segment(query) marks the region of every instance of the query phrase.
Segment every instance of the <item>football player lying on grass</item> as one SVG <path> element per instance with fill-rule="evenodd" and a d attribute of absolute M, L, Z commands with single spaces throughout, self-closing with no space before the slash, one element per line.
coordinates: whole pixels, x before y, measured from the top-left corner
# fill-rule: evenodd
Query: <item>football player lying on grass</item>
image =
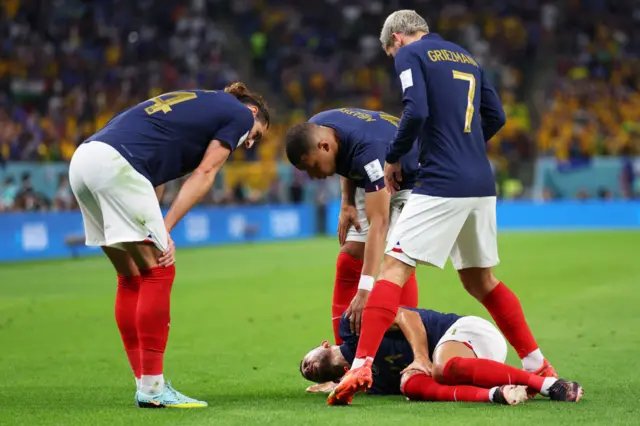
<path fill-rule="evenodd" d="M 507 354 L 507 345 L 505 339 L 491 323 L 479 317 L 440 313 L 431 310 L 400 308 L 392 326 L 385 335 L 373 363 L 374 381 L 368 392 L 373 394 L 392 395 L 404 394 L 409 400 L 429 401 L 490 402 L 514 406 L 527 400 L 527 387 L 555 401 L 578 402 L 584 394 L 583 388 L 576 382 L 548 377 L 541 377 L 504 364 Z M 340 325 L 341 345 L 331 345 L 326 341 L 306 354 L 300 365 L 300 370 L 304 378 L 319 384 L 308 388 L 307 392 L 330 392 L 349 367 L 354 358 L 359 336 L 351 332 L 350 321 L 343 315 Z"/>

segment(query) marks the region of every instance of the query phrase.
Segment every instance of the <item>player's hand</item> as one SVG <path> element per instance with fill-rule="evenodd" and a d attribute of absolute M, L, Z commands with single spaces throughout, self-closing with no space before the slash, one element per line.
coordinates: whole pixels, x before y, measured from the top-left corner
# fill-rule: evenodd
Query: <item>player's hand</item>
<path fill-rule="evenodd" d="M 332 382 L 328 382 L 326 383 L 318 383 L 310 386 L 304 390 L 308 393 L 330 393 L 337 387 L 338 383 Z"/>
<path fill-rule="evenodd" d="M 385 185 L 388 191 L 393 194 L 400 190 L 400 182 L 402 182 L 401 166 L 401 162 L 391 163 L 385 163 L 384 168 L 384 175 Z"/>
<path fill-rule="evenodd" d="M 357 335 L 360 331 L 361 324 L 363 311 L 366 303 L 368 299 L 370 293 L 368 290 L 360 289 L 352 300 L 349 307 L 346 311 L 346 317 L 350 322 L 350 326 L 351 332 Z"/>
<path fill-rule="evenodd" d="M 338 231 L 339 243 L 341 247 L 345 244 L 349 229 L 352 224 L 358 232 L 361 232 L 361 228 L 360 224 L 358 220 L 357 210 L 354 205 L 346 204 L 343 203 L 339 214 L 338 223 Z"/>
<path fill-rule="evenodd" d="M 170 234 L 167 234 L 168 242 L 167 248 L 162 254 L 158 260 L 159 266 L 166 267 L 173 265 L 175 262 L 175 246 Z"/>
<path fill-rule="evenodd" d="M 426 359 L 418 359 L 415 360 L 401 372 L 401 375 L 407 372 L 412 371 L 418 371 L 426 374 L 431 377 L 432 373 L 432 368 L 433 366 L 430 360 Z"/>

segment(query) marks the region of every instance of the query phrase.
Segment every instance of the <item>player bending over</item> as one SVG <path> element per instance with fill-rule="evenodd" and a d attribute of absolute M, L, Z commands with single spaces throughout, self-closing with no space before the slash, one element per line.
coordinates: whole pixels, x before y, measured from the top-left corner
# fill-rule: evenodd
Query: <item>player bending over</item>
<path fill-rule="evenodd" d="M 372 382 L 371 364 L 385 331 L 393 321 L 399 305 L 404 283 L 415 271 L 416 264 L 425 264 L 443 268 L 449 256 L 466 290 L 485 306 L 508 341 L 516 350 L 526 370 L 542 376 L 558 376 L 543 356 L 526 322 L 522 308 L 516 295 L 493 275 L 492 268 L 498 264 L 495 181 L 486 153 L 486 144 L 505 123 L 505 116 L 499 98 L 479 65 L 471 55 L 459 46 L 431 33 L 424 19 L 414 11 L 403 10 L 392 13 L 385 21 L 380 37 L 385 53 L 395 57 L 395 64 L 402 88 L 404 109 L 401 122 L 387 153 L 384 171 L 386 187 L 394 193 L 402 175 L 401 166 L 407 157 L 411 157 L 415 139 L 419 138 L 419 169 L 414 189 L 390 235 L 381 272 L 364 309 L 359 344 L 351 370 L 329 398 L 330 403 L 344 403 Z"/>
<path fill-rule="evenodd" d="M 168 337 L 170 317 L 170 295 L 175 275 L 173 244 L 169 234 L 186 213 L 209 191 L 218 172 L 234 149 L 243 145 L 250 146 L 261 139 L 269 125 L 269 113 L 261 96 L 252 93 L 241 83 L 234 83 L 223 91 L 192 90 L 167 93 L 148 100 L 118 114 L 104 127 L 79 146 L 70 163 L 70 184 L 82 212 L 87 246 L 101 246 L 116 270 L 118 282 L 115 305 L 115 318 L 138 386 L 135 398 L 138 406 L 146 408 L 175 407 L 183 408 L 204 407 L 207 403 L 184 396 L 165 382 L 163 375 L 163 358 Z M 191 176 L 185 181 L 163 220 L 159 202 L 165 183 L 192 172 Z"/>
<path fill-rule="evenodd" d="M 555 401 L 579 402 L 584 392 L 578 383 L 550 377 L 542 377 L 504 364 L 507 353 L 507 346 L 503 337 L 491 323 L 479 317 L 445 314 L 429 310 L 400 308 L 373 361 L 374 377 L 369 393 L 388 395 L 403 394 L 411 400 L 422 401 L 492 402 L 501 404 L 514 405 L 527 401 L 527 387 Z M 359 337 L 351 331 L 346 315 L 340 322 L 340 331 L 343 341 L 341 345 L 329 345 L 326 341 L 320 346 L 310 351 L 301 362 L 300 371 L 306 379 L 316 382 L 327 382 L 339 379 L 353 362 Z M 351 400 L 339 400 L 347 405 Z"/>
<path fill-rule="evenodd" d="M 341 177 L 342 199 L 338 233 L 341 247 L 337 260 L 332 307 L 332 318 L 335 341 L 340 345 L 339 327 L 341 315 L 346 311 L 353 331 L 359 334 L 362 311 L 379 270 L 389 229 L 396 220 L 414 185 L 417 166 L 417 147 L 413 148 L 414 154 L 403 163 L 403 179 L 397 192 L 392 195 L 385 189 L 382 166 L 387 148 L 397 129 L 399 119 L 386 113 L 352 108 L 341 108 L 322 112 L 312 117 L 308 122 L 300 123 L 290 128 L 286 136 L 286 150 L 289 161 L 298 169 L 307 172 L 312 179 L 324 179 L 337 173 Z M 403 306 L 416 307 L 418 302 L 417 285 L 414 273 L 408 277 L 400 299 Z"/>

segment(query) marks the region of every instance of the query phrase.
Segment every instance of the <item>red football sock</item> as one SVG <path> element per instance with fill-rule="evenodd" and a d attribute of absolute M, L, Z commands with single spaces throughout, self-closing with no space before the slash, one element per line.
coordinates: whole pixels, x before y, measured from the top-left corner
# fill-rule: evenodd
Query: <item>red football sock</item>
<path fill-rule="evenodd" d="M 141 355 L 141 375 L 159 375 L 163 373 L 163 358 L 168 338 L 170 317 L 170 296 L 175 274 L 175 266 L 166 267 L 157 267 L 142 271 L 143 277 L 140 288 L 136 321 L 137 324 Z"/>
<path fill-rule="evenodd" d="M 130 365 L 136 378 L 141 378 L 141 368 L 140 351 L 136 320 L 138 298 L 140 285 L 142 281 L 141 276 L 126 276 L 118 274 L 118 283 L 115 304 L 115 318 L 124 346 Z"/>
<path fill-rule="evenodd" d="M 526 321 L 522 307 L 518 298 L 507 286 L 500 282 L 482 301 L 482 303 L 491 315 L 499 328 L 511 345 L 516 351 L 521 359 L 537 349 L 538 346 L 532 334 Z"/>
<path fill-rule="evenodd" d="M 540 393 L 545 378 L 527 372 L 495 361 L 486 359 L 454 357 L 448 361 L 444 369 L 443 377 L 439 378 L 441 383 L 449 385 L 459 385 L 463 384 L 489 388 L 505 385 L 521 385 L 528 386 Z"/>
<path fill-rule="evenodd" d="M 437 383 L 433 378 L 424 374 L 416 374 L 408 379 L 403 388 L 403 394 L 411 400 L 416 401 L 447 401 L 470 402 L 491 402 L 490 397 L 490 389 L 479 388 L 481 387 L 459 385 L 457 386 L 450 386 Z"/>
<path fill-rule="evenodd" d="M 413 273 L 403 286 L 402 294 L 400 302 L 400 306 L 412 308 L 417 308 L 418 304 L 418 285 L 416 277 L 415 270 Z"/>
<path fill-rule="evenodd" d="M 347 253 L 340 252 L 337 259 L 336 266 L 336 272 L 333 295 L 332 308 L 332 320 L 335 342 L 339 345 L 343 342 L 339 335 L 339 325 L 342 314 L 346 311 L 357 292 L 358 285 L 363 265 L 363 261 L 354 257 Z"/>
<path fill-rule="evenodd" d="M 370 357 L 374 358 L 385 333 L 392 324 L 396 316 L 398 309 L 403 288 L 389 281 L 381 280 L 376 282 L 366 303 L 363 313 L 360 337 L 356 353 L 354 358 L 363 358 Z"/>

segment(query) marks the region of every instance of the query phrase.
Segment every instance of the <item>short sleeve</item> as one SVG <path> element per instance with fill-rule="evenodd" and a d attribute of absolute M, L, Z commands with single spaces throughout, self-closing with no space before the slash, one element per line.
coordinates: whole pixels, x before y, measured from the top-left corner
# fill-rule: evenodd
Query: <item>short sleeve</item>
<path fill-rule="evenodd" d="M 225 123 L 215 132 L 213 139 L 220 141 L 229 147 L 232 152 L 239 146 L 243 144 L 247 138 L 254 124 L 254 119 L 253 115 L 249 109 L 241 105 L 240 107 L 232 108 L 232 111 L 229 111 L 229 117 Z"/>
<path fill-rule="evenodd" d="M 368 145 L 361 149 L 356 154 L 352 166 L 352 174 L 361 176 L 364 183 L 364 188 L 366 192 L 375 192 L 385 188 L 383 166 L 386 153 L 386 149 L 381 143 L 379 146 L 373 145 Z"/>

